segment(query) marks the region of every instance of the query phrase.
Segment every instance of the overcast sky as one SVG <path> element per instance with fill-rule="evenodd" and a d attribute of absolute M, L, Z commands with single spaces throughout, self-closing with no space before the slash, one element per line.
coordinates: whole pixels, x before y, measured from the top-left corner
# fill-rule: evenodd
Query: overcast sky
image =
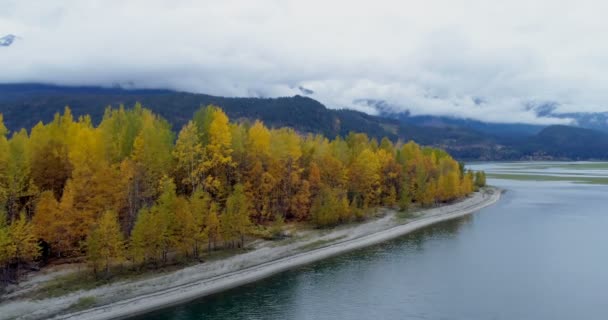
<path fill-rule="evenodd" d="M 133 83 L 138 87 L 161 87 L 226 96 L 289 96 L 301 93 L 300 86 L 314 91 L 310 96 L 333 108 L 350 108 L 373 112 L 362 100 L 383 100 L 397 110 L 409 110 L 415 114 L 444 114 L 500 122 L 546 123 L 560 120 L 538 118 L 530 106 L 557 102 L 559 111 L 608 111 L 608 93 L 605 87 L 608 82 L 608 1 L 515 0 L 503 1 L 474 0 L 372 1 L 289 0 L 137 1 L 106 0 L 102 1 L 68 0 L 40 1 L 0 0 L 0 36 L 13 33 L 19 37 L 11 47 L 0 47 L 0 82 L 32 81 L 65 84 L 95 84 L 105 85 Z"/>

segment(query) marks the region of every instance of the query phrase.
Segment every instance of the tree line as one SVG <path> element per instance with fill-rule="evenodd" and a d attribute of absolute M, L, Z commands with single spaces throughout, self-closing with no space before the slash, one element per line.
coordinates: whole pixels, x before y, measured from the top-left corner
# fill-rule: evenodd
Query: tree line
<path fill-rule="evenodd" d="M 427 206 L 463 197 L 485 184 L 485 174 L 467 171 L 445 151 L 420 146 L 413 142 L 393 143 L 387 138 L 377 141 L 357 132 L 330 140 L 320 135 L 303 135 L 289 128 L 268 129 L 261 121 L 232 123 L 218 106 L 201 107 L 175 137 L 168 122 L 137 103 L 133 109 L 107 108 L 101 122 L 96 127 L 87 115 L 74 119 L 68 107 L 48 123 L 39 123 L 28 132 L 24 129 L 9 135 L 0 115 L 0 261 L 4 281 L 19 279 L 20 267 L 38 259 L 85 257 L 94 272 L 108 271 L 113 264 L 128 260 L 135 268 L 161 265 L 172 259 L 199 258 L 204 251 L 224 247 L 243 247 L 246 237 L 271 237 L 284 221 L 303 221 L 322 228 L 365 218 L 370 208 L 387 205 L 406 209 L 412 204 Z"/>

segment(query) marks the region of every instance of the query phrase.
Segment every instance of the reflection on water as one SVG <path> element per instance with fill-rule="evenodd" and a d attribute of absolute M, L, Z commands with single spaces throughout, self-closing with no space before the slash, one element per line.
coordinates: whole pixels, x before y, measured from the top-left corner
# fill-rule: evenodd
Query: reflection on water
<path fill-rule="evenodd" d="M 608 283 L 608 251 L 603 248 L 608 241 L 608 217 L 605 209 L 608 186 L 539 181 L 489 180 L 508 190 L 500 202 L 476 214 L 431 226 L 390 242 L 295 269 L 255 283 L 179 306 L 142 316 L 137 319 L 402 319 L 605 319 L 608 314 L 605 306 Z M 476 166 L 490 171 L 495 164 L 480 164 Z M 523 169 L 527 171 L 531 164 L 520 163 Z M 517 165 L 509 164 L 509 170 L 517 170 Z M 593 171 L 602 166 L 593 164 Z"/>

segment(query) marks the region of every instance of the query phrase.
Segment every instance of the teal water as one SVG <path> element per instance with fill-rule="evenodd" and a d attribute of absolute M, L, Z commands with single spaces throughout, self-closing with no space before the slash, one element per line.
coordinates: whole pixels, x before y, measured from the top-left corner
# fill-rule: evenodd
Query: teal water
<path fill-rule="evenodd" d="M 490 179 L 489 183 L 508 190 L 501 201 L 472 215 L 431 226 L 390 242 L 295 269 L 246 286 L 138 317 L 133 319 L 367 319 L 608 319 L 608 313 L 608 214 L 608 185 L 563 181 L 538 181 L 523 179 Z M 567 176 L 608 176 L 608 165 L 557 163 L 540 165 L 525 163 L 497 164 L 472 164 L 489 172 L 527 173 Z"/>

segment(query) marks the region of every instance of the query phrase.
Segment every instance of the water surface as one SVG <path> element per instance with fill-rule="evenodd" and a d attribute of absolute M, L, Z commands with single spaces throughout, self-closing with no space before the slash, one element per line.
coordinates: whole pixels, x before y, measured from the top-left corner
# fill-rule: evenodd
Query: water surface
<path fill-rule="evenodd" d="M 507 190 L 501 201 L 472 215 L 431 226 L 391 242 L 350 253 L 279 274 L 265 280 L 189 303 L 144 315 L 136 319 L 362 319 L 510 319 L 608 319 L 608 216 L 608 186 L 594 181 L 590 183 L 576 178 L 608 177 L 608 163 L 493 163 L 471 165 L 490 173 L 488 182 Z M 556 181 L 531 178 L 522 179 L 513 175 L 561 177 Z"/>

